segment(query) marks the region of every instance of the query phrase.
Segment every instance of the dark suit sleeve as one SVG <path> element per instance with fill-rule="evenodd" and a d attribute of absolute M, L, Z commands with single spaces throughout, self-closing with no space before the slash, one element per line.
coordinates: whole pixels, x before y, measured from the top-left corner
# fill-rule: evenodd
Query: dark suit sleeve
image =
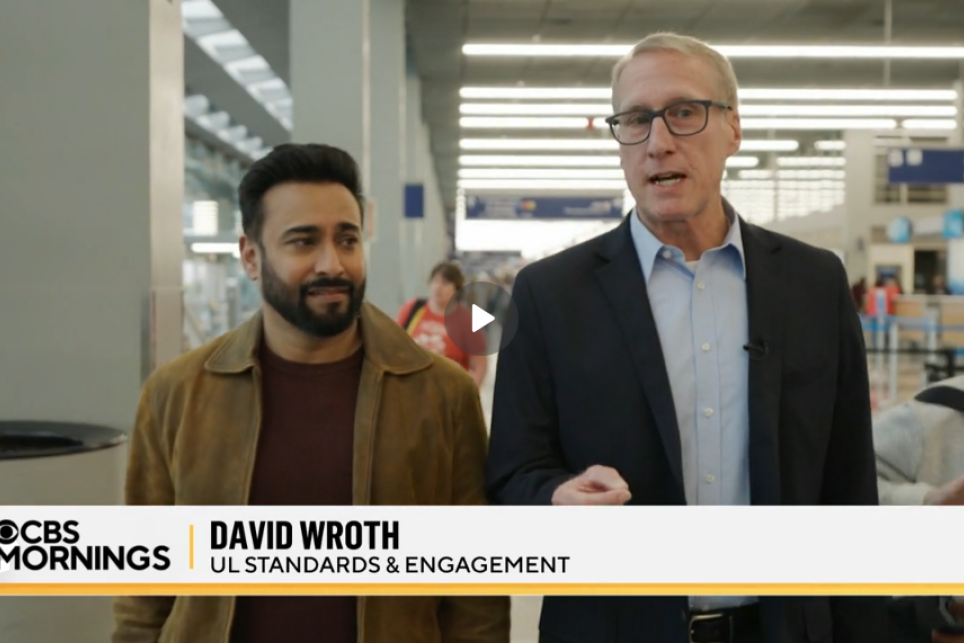
<path fill-rule="evenodd" d="M 547 350 L 529 281 L 524 269 L 516 280 L 513 297 L 518 313 L 518 328 L 515 338 L 500 352 L 497 364 L 489 455 L 487 469 L 487 490 L 490 501 L 495 504 L 516 505 L 549 504 L 554 490 L 573 475 L 567 469 L 561 449 L 554 393 Z"/>
<path fill-rule="evenodd" d="M 838 276 L 839 354 L 837 387 L 832 430 L 826 456 L 821 500 L 824 505 L 878 505 L 875 456 L 873 446 L 869 383 L 863 333 L 842 264 L 835 257 L 834 262 L 839 266 Z M 857 643 L 876 643 L 887 640 L 885 608 L 885 600 L 875 597 L 838 597 L 831 599 L 833 622 L 833 640 Z"/>

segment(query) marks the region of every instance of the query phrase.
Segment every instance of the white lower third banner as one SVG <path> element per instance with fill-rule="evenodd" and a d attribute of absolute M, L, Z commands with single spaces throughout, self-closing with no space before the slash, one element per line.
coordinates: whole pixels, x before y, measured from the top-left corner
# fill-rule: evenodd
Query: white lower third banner
<path fill-rule="evenodd" d="M 0 507 L 0 594 L 114 595 L 283 594 L 413 595 L 430 594 L 782 595 L 941 594 L 964 595 L 964 565 L 954 556 L 952 542 L 964 532 L 964 508 L 946 507 L 215 507 Z"/>

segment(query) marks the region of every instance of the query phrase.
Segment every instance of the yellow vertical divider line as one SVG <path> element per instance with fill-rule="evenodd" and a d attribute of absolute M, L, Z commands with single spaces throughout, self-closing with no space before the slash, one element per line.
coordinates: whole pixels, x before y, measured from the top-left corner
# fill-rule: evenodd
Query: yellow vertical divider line
<path fill-rule="evenodd" d="M 189 565 L 190 569 L 193 570 L 194 568 L 194 525 L 190 525 L 189 532 L 190 530 L 190 549 L 189 558 L 190 556 Z"/>

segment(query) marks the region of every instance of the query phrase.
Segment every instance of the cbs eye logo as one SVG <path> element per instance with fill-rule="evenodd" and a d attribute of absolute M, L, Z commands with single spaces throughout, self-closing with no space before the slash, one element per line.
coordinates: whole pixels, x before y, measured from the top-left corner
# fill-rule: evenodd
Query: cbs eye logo
<path fill-rule="evenodd" d="M 0 523 L 0 545 L 8 545 L 14 543 L 17 539 L 19 535 L 19 528 L 13 521 L 7 520 L 2 520 Z"/>

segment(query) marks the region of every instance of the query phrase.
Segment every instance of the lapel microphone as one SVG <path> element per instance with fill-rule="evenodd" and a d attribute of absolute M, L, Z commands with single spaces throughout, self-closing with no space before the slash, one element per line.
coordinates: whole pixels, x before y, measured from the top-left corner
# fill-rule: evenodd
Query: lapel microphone
<path fill-rule="evenodd" d="M 749 353 L 750 358 L 754 360 L 762 360 L 768 353 L 769 348 L 767 342 L 763 339 L 759 339 L 755 341 L 752 341 L 742 347 Z"/>

